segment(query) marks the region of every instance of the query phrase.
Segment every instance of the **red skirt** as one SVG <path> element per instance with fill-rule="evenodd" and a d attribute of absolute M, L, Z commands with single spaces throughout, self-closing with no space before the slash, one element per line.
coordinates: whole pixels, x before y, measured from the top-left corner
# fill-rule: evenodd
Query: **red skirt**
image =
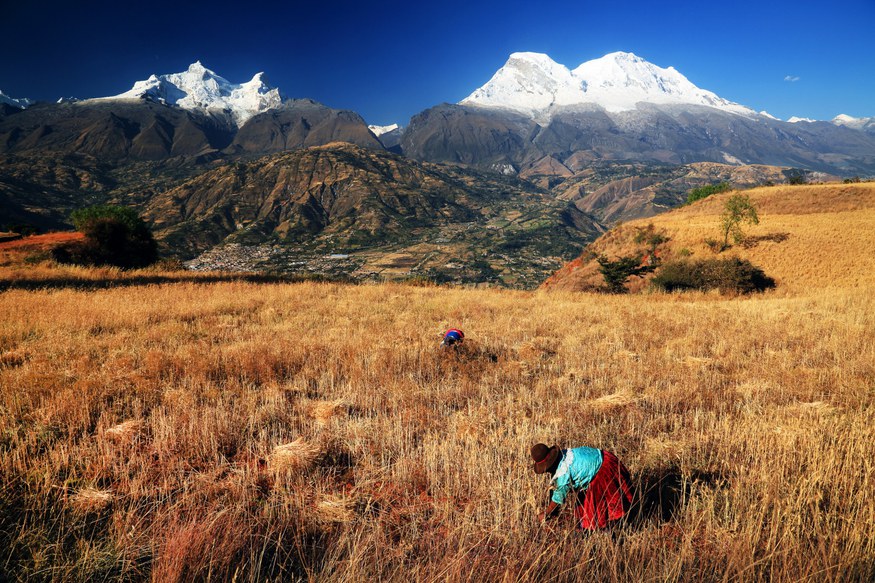
<path fill-rule="evenodd" d="M 575 515 L 579 522 L 579 528 L 593 530 L 606 528 L 609 521 L 617 520 L 623 517 L 631 505 L 633 497 L 630 475 L 627 469 L 618 459 L 615 455 L 607 451 L 602 451 L 603 457 L 603 463 L 586 490 L 578 494 L 578 502 L 575 507 Z"/>

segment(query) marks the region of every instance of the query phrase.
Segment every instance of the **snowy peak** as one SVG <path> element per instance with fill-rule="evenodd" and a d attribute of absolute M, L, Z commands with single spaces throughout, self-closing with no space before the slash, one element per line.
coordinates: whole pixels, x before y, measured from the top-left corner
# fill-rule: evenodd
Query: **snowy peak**
<path fill-rule="evenodd" d="M 697 105 L 706 106 L 745 115 L 755 115 L 752 110 L 726 100 L 709 91 L 698 88 L 673 67 L 661 68 L 631 53 L 617 52 L 584 63 L 573 71 L 574 76 L 580 80 L 582 90 L 589 100 L 613 112 L 635 109 L 638 102 L 658 104 Z"/>
<path fill-rule="evenodd" d="M 567 105 L 579 101 L 579 84 L 568 68 L 552 60 L 548 55 L 528 52 L 512 53 L 504 66 L 496 72 L 487 84 L 478 89 L 460 103 L 468 105 L 505 108 L 532 114 L 560 105 Z"/>
<path fill-rule="evenodd" d="M 151 75 L 147 80 L 136 82 L 131 90 L 115 96 L 103 99 L 148 99 L 187 109 L 222 115 L 226 114 L 230 115 L 235 124 L 241 126 L 254 115 L 282 106 L 282 97 L 279 90 L 268 85 L 263 73 L 257 73 L 249 82 L 235 85 L 204 66 L 200 61 L 196 61 L 184 72 L 161 75 Z"/>
<path fill-rule="evenodd" d="M 862 130 L 875 127 L 875 118 L 871 117 L 867 118 L 857 118 L 844 114 L 840 114 L 833 119 L 832 123 L 839 126 L 843 126 L 855 129 Z"/>
<path fill-rule="evenodd" d="M 7 95 L 0 89 L 0 104 L 4 104 L 21 109 L 25 109 L 34 103 L 33 101 L 27 98 L 13 98 Z"/>
<path fill-rule="evenodd" d="M 484 85 L 461 102 L 466 105 L 510 109 L 536 117 L 549 116 L 555 108 L 565 106 L 596 105 L 611 113 L 637 109 L 637 103 L 702 105 L 744 115 L 757 115 L 754 111 L 721 98 L 711 92 L 700 89 L 672 67 L 661 68 L 632 53 L 616 52 L 584 63 L 572 70 L 554 61 L 547 55 L 536 53 L 513 53 L 503 67 Z"/>
<path fill-rule="evenodd" d="M 378 137 L 391 132 L 402 129 L 398 124 L 391 124 L 386 126 L 374 125 L 369 125 L 368 128 Z"/>

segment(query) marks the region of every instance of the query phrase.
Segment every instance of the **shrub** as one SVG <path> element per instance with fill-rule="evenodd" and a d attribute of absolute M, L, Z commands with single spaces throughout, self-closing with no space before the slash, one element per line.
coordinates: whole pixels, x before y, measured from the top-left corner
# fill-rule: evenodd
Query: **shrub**
<path fill-rule="evenodd" d="M 34 225 L 21 223 L 13 223 L 9 224 L 4 224 L 0 229 L 0 231 L 4 231 L 18 234 L 25 237 L 38 234 L 40 232 L 39 228 Z"/>
<path fill-rule="evenodd" d="M 71 215 L 71 219 L 76 229 L 85 235 L 85 241 L 58 248 L 54 253 L 55 259 L 60 262 L 87 265 L 109 265 L 125 268 L 136 268 L 148 266 L 157 260 L 157 244 L 148 227 L 135 211 L 129 208 L 109 205 L 99 205 L 74 211 Z"/>
<path fill-rule="evenodd" d="M 800 171 L 788 171 L 787 176 L 788 184 L 793 185 L 803 185 L 808 184 L 808 182 L 804 172 Z"/>
<path fill-rule="evenodd" d="M 725 181 L 718 183 L 704 186 L 697 188 L 691 189 L 688 193 L 686 204 L 692 204 L 692 203 L 705 198 L 714 194 L 725 192 L 731 190 L 732 187 L 730 183 Z"/>
<path fill-rule="evenodd" d="M 718 289 L 723 293 L 747 293 L 763 291 L 775 287 L 775 281 L 766 275 L 763 271 L 746 260 L 735 258 L 714 258 L 698 260 L 683 260 L 666 263 L 652 281 L 654 285 L 666 291 L 687 290 L 702 290 Z"/>

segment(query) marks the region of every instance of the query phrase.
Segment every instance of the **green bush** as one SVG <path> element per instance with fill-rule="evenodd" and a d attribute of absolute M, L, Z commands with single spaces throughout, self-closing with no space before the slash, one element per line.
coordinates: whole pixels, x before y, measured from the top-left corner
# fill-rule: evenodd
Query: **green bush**
<path fill-rule="evenodd" d="M 728 191 L 732 189 L 732 187 L 730 183 L 724 181 L 719 183 L 708 185 L 702 187 L 691 189 L 688 193 L 686 204 L 691 204 L 699 200 L 706 198 L 711 195 Z"/>
<path fill-rule="evenodd" d="M 747 293 L 758 292 L 775 287 L 775 281 L 766 275 L 763 271 L 746 260 L 735 258 L 714 258 L 710 259 L 676 261 L 665 263 L 652 281 L 654 285 L 666 291 L 719 289 L 723 293 Z"/>
<path fill-rule="evenodd" d="M 136 268 L 148 266 L 157 260 L 157 244 L 148 227 L 135 211 L 129 208 L 109 205 L 99 205 L 74 211 L 71 215 L 71 220 L 78 231 L 85 235 L 85 241 L 61 247 L 55 250 L 54 257 L 58 262 L 85 265 L 109 265 L 125 268 Z"/>

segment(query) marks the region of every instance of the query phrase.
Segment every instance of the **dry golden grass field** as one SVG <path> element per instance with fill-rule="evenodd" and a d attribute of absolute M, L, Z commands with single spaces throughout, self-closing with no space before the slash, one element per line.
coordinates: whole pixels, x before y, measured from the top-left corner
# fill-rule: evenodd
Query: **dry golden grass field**
<path fill-rule="evenodd" d="M 744 192 L 757 207 L 760 220 L 759 225 L 743 225 L 742 229 L 749 240 L 747 245 L 735 245 L 720 256 L 737 256 L 751 261 L 777 280 L 779 295 L 803 294 L 813 289 L 873 289 L 875 285 L 875 182 L 868 183 L 785 186 L 752 189 Z M 651 226 L 669 238 L 659 249 L 663 258 L 667 260 L 683 255 L 702 258 L 716 256 L 704 242 L 708 239 L 723 241 L 720 232 L 720 215 L 727 198 L 736 193 L 731 192 L 711 196 L 697 203 L 652 218 L 632 221 L 615 229 L 591 246 L 595 251 L 610 256 L 635 254 L 645 246 L 634 242 L 638 232 Z M 555 289 L 580 290 L 603 284 L 595 261 L 583 262 L 578 260 L 569 264 L 548 282 L 547 286 Z"/>
<path fill-rule="evenodd" d="M 609 295 L 378 285 L 298 284 L 136 279 L 101 289 L 70 281 L 69 272 L 53 286 L 45 264 L 43 289 L 8 289 L 0 294 L 0 580 L 311 581 L 872 581 L 875 570 L 875 300 L 869 249 L 855 248 L 855 229 L 872 231 L 873 223 L 851 213 L 842 231 L 822 233 L 821 213 L 772 214 L 762 200 L 760 228 L 790 233 L 785 243 L 754 246 L 755 262 L 779 280 L 779 288 L 761 295 L 727 298 L 712 293 Z M 628 466 L 638 487 L 636 507 L 628 523 L 611 532 L 583 535 L 573 530 L 568 511 L 544 527 L 535 518 L 547 501 L 547 479 L 531 472 L 527 449 L 536 441 L 612 449 Z M 795 263 L 807 256 L 852 272 L 823 286 L 817 268 Z M 452 325 L 466 330 L 466 344 L 457 352 L 438 350 L 440 333 Z M 801 247 L 785 257 L 780 244 Z M 806 255 L 799 241 L 812 241 Z"/>

